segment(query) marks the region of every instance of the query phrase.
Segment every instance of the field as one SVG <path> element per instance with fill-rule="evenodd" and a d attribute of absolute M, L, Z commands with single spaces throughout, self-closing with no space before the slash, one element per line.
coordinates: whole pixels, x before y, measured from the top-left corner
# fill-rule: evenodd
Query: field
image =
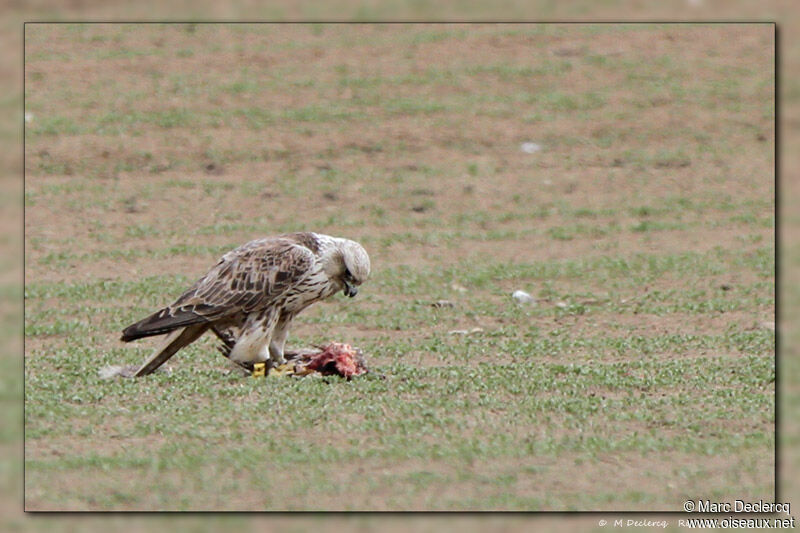
<path fill-rule="evenodd" d="M 775 455 L 774 30 L 773 25 L 26 25 L 25 36 L 25 509 L 42 510 L 681 510 L 685 499 L 773 500 Z M 119 330 L 171 301 L 228 250 L 255 237 L 310 229 L 359 240 L 371 254 L 374 275 L 353 301 L 339 296 L 300 315 L 289 343 L 302 347 L 335 339 L 362 347 L 374 372 L 360 379 L 253 379 L 233 376 L 209 337 L 171 359 L 170 372 L 135 380 L 101 380 L 96 371 L 109 364 L 139 364 L 158 341 L 121 344 Z M 519 305 L 510 295 L 527 290 L 536 302 Z"/>

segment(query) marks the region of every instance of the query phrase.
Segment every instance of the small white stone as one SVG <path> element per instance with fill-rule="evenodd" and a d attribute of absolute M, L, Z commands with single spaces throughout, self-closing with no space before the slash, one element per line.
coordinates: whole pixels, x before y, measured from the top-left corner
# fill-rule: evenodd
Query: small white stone
<path fill-rule="evenodd" d="M 520 145 L 520 149 L 525 153 L 532 154 L 537 152 L 541 150 L 542 146 L 536 143 L 532 142 L 525 142 Z"/>
<path fill-rule="evenodd" d="M 448 331 L 448 334 L 455 335 L 467 335 L 484 332 L 483 328 L 478 327 L 474 327 L 469 330 L 463 329 L 452 330 Z"/>
<path fill-rule="evenodd" d="M 34 116 L 32 113 L 28 112 L 27 111 L 24 115 L 24 119 L 26 123 L 31 123 L 33 120 Z"/>
<path fill-rule="evenodd" d="M 558 308 L 564 309 L 568 307 L 568 305 L 567 303 L 563 301 L 560 301 L 555 304 Z"/>
<path fill-rule="evenodd" d="M 518 303 L 523 304 L 532 303 L 536 300 L 527 292 L 521 290 L 517 290 L 512 294 L 512 298 Z"/>

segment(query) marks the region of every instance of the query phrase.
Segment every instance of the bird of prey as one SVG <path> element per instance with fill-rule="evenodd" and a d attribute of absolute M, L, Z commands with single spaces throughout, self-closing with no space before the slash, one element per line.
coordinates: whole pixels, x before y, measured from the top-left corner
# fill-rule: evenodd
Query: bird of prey
<path fill-rule="evenodd" d="M 292 321 L 303 309 L 340 291 L 353 298 L 370 273 L 370 259 L 364 248 L 356 241 L 308 232 L 299 232 L 251 241 L 223 255 L 216 265 L 170 305 L 124 329 L 121 340 L 127 342 L 144 337 L 167 334 L 164 342 L 133 375 L 140 376 L 152 373 L 179 350 L 194 341 L 209 330 L 223 341 L 222 353 L 241 366 L 252 370 L 254 363 L 266 363 L 272 367 L 284 363 L 284 347 Z"/>

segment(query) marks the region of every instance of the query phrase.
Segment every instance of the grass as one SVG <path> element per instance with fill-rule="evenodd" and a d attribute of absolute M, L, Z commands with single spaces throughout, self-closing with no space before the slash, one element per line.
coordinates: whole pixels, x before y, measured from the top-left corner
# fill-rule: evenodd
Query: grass
<path fill-rule="evenodd" d="M 370 483 L 353 486 L 348 510 L 378 506 L 370 491 L 389 482 L 408 504 L 469 510 L 478 504 L 477 495 L 444 503 L 426 497 L 429 485 L 472 487 L 492 483 L 491 505 L 548 507 L 547 501 L 510 495 L 525 476 L 513 471 L 458 473 L 455 465 L 574 456 L 590 462 L 607 454 L 676 452 L 710 457 L 773 446 L 774 332 L 747 324 L 732 324 L 721 333 L 637 333 L 625 329 L 582 335 L 565 328 L 522 325 L 536 319 L 582 317 L 599 320 L 649 314 L 687 320 L 716 312 L 744 311 L 772 306 L 772 282 L 737 288 L 740 296 L 709 298 L 708 290 L 654 292 L 630 305 L 619 296 L 648 280 L 691 272 L 699 279 L 737 264 L 747 264 L 754 274 L 767 277 L 771 263 L 714 252 L 701 257 L 687 254 L 560 264 L 456 266 L 440 273 L 384 270 L 372 281 L 376 295 L 367 295 L 360 307 L 338 301 L 304 321 L 330 332 L 345 325 L 383 333 L 359 343 L 374 359 L 384 362 L 365 378 L 345 385 L 336 378 L 296 380 L 256 380 L 225 377 L 208 342 L 186 349 L 172 374 L 154 376 L 149 382 L 103 381 L 94 373 L 97 366 L 139 361 L 146 353 L 140 349 L 87 347 L 99 316 L 115 331 L 187 284 L 187 278 L 165 276 L 127 282 L 27 284 L 26 337 L 63 349 L 35 348 L 29 352 L 32 366 L 45 359 L 52 372 L 28 374 L 27 439 L 94 439 L 99 426 L 120 440 L 158 438 L 160 445 L 135 452 L 124 447 L 112 453 L 89 449 L 69 454 L 67 460 L 40 459 L 27 462 L 32 481 L 75 471 L 147 477 L 184 471 L 184 483 L 201 488 L 220 475 L 235 477 L 234 486 L 255 486 L 265 495 L 281 489 L 280 472 L 302 469 L 305 473 L 285 509 L 313 507 L 307 493 L 332 497 L 342 488 L 328 474 L 344 465 L 426 463 L 447 465 L 445 473 L 422 470 L 379 476 Z M 506 299 L 465 298 L 453 313 L 432 309 L 427 300 L 454 278 L 476 290 L 507 279 L 528 283 L 572 278 L 616 289 L 599 305 L 572 303 L 564 306 L 513 307 Z M 106 495 L 91 505 L 193 509 L 197 499 L 172 500 L 175 486 L 168 483 L 146 493 L 136 490 Z M 466 318 L 477 323 L 498 319 L 503 324 L 462 341 L 443 330 L 455 326 Z M 391 332 L 426 331 L 422 338 L 409 343 Z M 65 307 L 37 310 L 37 302 L 57 299 Z M 592 295 L 548 294 L 548 298 L 578 301 Z M 253 478 L 252 464 L 270 464 L 270 469 Z M 463 427 L 480 427 L 482 431 L 465 439 Z M 415 301 L 384 301 L 391 297 L 423 297 Z M 147 401 L 131 405 L 130 398 L 142 393 Z M 327 337 L 316 333 L 307 342 L 324 342 Z M 226 469 L 207 468 L 209 457 Z M 139 303 L 131 309 L 116 303 L 132 300 Z M 415 364 L 418 358 L 435 361 L 432 366 Z"/>
<path fill-rule="evenodd" d="M 754 24 L 746 45 L 729 26 L 575 25 L 357 27 L 330 25 L 261 26 L 257 25 L 27 25 L 26 30 L 26 107 L 35 117 L 26 128 L 25 473 L 27 509 L 112 510 L 586 510 L 677 509 L 689 491 L 695 497 L 772 499 L 775 406 L 774 237 L 771 40 Z M 120 329 L 173 300 L 224 252 L 254 237 L 305 228 L 355 238 L 370 251 L 375 273 L 354 301 L 339 296 L 300 315 L 289 342 L 305 346 L 337 339 L 362 347 L 373 372 L 361 378 L 251 379 L 231 375 L 207 337 L 170 360 L 171 371 L 136 380 L 101 380 L 96 370 L 108 364 L 139 364 L 154 346 L 150 342 L 118 343 Z M 509 295 L 518 288 L 532 294 L 536 303 L 519 306 Z M 524 141 L 543 146 L 533 155 L 519 150 Z"/>
<path fill-rule="evenodd" d="M 144 385 L 100 380 L 79 361 L 115 362 L 116 357 L 79 349 L 50 354 L 49 363 L 59 371 L 60 380 L 29 378 L 27 420 L 51 419 L 45 428 L 29 427 L 27 439 L 57 439 L 66 433 L 91 439 L 100 426 L 114 439 L 147 439 L 157 435 L 161 444 L 136 451 L 124 447 L 113 453 L 77 449 L 64 460 L 33 460 L 26 465 L 36 478 L 76 470 L 106 478 L 107 474 L 151 478 L 182 471 L 189 486 L 203 487 L 219 474 L 241 476 L 241 484 L 255 483 L 266 495 L 280 489 L 281 471 L 302 469 L 304 480 L 289 493 L 288 509 L 309 506 L 308 493 L 336 494 L 342 487 L 328 480 L 331 471 L 358 464 L 437 463 L 451 466 L 500 459 L 513 461 L 575 454 L 587 461 L 610 452 L 650 453 L 668 451 L 711 456 L 773 445 L 770 427 L 732 426 L 730 421 L 761 417 L 771 411 L 774 368 L 769 358 L 754 356 L 737 359 L 713 357 L 688 358 L 667 363 L 660 360 L 603 364 L 571 364 L 528 362 L 427 368 L 398 363 L 377 368 L 387 379 L 371 376 L 343 387 L 335 379 L 262 381 L 225 378 L 199 361 L 199 350 L 190 350 L 182 367 L 169 376 L 157 376 L 146 386 L 148 402 L 132 406 L 129 396 Z M 451 474 L 420 478 L 411 474 L 379 476 L 376 486 L 391 481 L 396 493 L 411 497 L 432 484 L 471 486 L 483 475 Z M 176 503 L 171 496 L 176 487 L 168 483 L 144 493 L 131 491 L 122 502 L 114 495 L 104 504 L 152 504 L 181 509 L 193 508 L 190 501 Z M 351 488 L 351 497 L 369 507 L 371 486 L 361 483 Z M 464 424 L 481 426 L 481 434 L 464 439 Z M 493 489 L 499 496 L 516 483 L 512 477 Z M 540 435 L 531 427 L 559 427 L 559 432 Z M 256 478 L 251 465 L 271 465 Z M 171 415 L 164 419 L 162 405 L 169 405 Z M 326 444 L 317 443 L 316 435 L 325 435 Z"/>

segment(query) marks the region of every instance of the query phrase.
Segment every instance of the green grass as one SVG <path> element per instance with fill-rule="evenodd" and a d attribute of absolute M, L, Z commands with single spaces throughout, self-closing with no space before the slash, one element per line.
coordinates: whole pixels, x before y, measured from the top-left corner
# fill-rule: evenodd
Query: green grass
<path fill-rule="evenodd" d="M 676 510 L 685 497 L 769 499 L 774 496 L 775 287 L 772 58 L 759 26 L 567 25 L 384 26 L 298 25 L 33 25 L 26 26 L 26 107 L 35 117 L 26 127 L 26 270 L 24 325 L 25 338 L 25 476 L 27 509 L 112 510 Z M 154 347 L 151 339 L 122 345 L 119 330 L 170 302 L 228 250 L 252 238 L 308 228 L 361 241 L 373 257 L 374 273 L 354 301 L 340 296 L 300 314 L 289 344 L 307 346 L 337 339 L 363 348 L 372 372 L 349 382 L 334 377 L 252 379 L 229 374 L 210 337 L 193 344 L 170 360 L 171 371 L 133 380 L 101 380 L 96 370 L 107 365 L 140 363 Z M 537 302 L 520 306 L 510 296 L 517 289 L 528 291 Z M 0 401 L 17 391 L 11 382 L 0 382 Z M 522 153 L 521 142 L 540 143 L 537 154 Z"/>
<path fill-rule="evenodd" d="M 279 507 L 306 508 L 308 490 L 322 496 L 339 492 L 340 484 L 329 481 L 329 470 L 357 464 L 394 464 L 417 461 L 453 465 L 500 460 L 515 462 L 533 456 L 541 459 L 575 453 L 585 461 L 609 453 L 683 452 L 703 457 L 773 446 L 773 436 L 768 426 L 729 428 L 730 421 L 764 417 L 771 421 L 774 369 L 770 358 L 723 359 L 715 357 L 686 358 L 666 364 L 660 361 L 607 364 L 562 364 L 518 363 L 421 369 L 401 362 L 374 369 L 387 378 L 367 377 L 346 385 L 336 379 L 230 380 L 198 360 L 197 350 L 192 349 L 174 375 L 154 377 L 147 385 L 148 402 L 131 404 L 130 397 L 143 389 L 141 383 L 101 381 L 78 360 L 90 360 L 96 364 L 117 360 L 97 353 L 54 353 L 49 362 L 59 373 L 59 379 L 29 378 L 27 439 L 51 439 L 68 432 L 79 438 L 92 438 L 98 426 L 117 440 L 158 437 L 162 444 L 140 450 L 124 449 L 107 454 L 88 449 L 58 460 L 29 460 L 26 467 L 38 478 L 79 470 L 105 478 L 108 472 L 152 479 L 182 471 L 183 484 L 200 488 L 218 476 L 234 475 L 243 484 L 254 484 L 265 495 L 285 490 L 278 475 L 284 470 L 302 470 L 302 482 L 294 484 Z M 430 485 L 474 484 L 476 475 L 418 474 L 379 476 L 376 484 L 391 482 L 397 493 L 412 497 Z M 146 493 L 128 488 L 124 500 L 106 494 L 96 505 L 161 504 L 168 508 L 192 509 L 191 501 L 172 500 L 173 483 L 158 484 Z M 491 478 L 498 498 L 517 483 L 517 474 Z M 370 506 L 369 485 L 352 488 L 362 505 Z M 559 427 L 557 435 L 540 436 L 531 427 Z M 464 438 L 464 423 L 480 426 L 480 433 Z M 320 433 L 340 444 L 315 443 Z M 470 508 L 474 501 L 451 502 L 457 508 Z M 33 420 L 60 420 L 40 428 Z M 78 417 L 83 421 L 77 433 L 71 421 Z M 255 476 L 253 465 L 270 465 L 263 469 Z M 602 391 L 623 396 L 605 398 Z M 228 407 L 236 405 L 234 420 Z M 170 406 L 166 417 L 161 405 Z"/>
<path fill-rule="evenodd" d="M 309 490 L 321 497 L 335 495 L 340 488 L 325 472 L 352 464 L 434 463 L 452 465 L 573 455 L 589 462 L 610 453 L 681 453 L 710 457 L 773 446 L 774 331 L 733 324 L 720 333 L 633 333 L 625 328 L 589 335 L 525 324 L 535 318 L 580 316 L 624 318 L 647 314 L 688 317 L 771 306 L 772 282 L 737 288 L 739 296 L 709 298 L 708 290 L 652 292 L 633 304 L 622 303 L 620 295 L 644 281 L 689 272 L 698 278 L 743 264 L 755 274 L 770 272 L 771 262 L 716 252 L 702 255 L 636 257 L 569 263 L 459 265 L 442 272 L 380 271 L 360 306 L 337 300 L 303 322 L 332 331 L 338 326 L 356 326 L 382 332 L 422 330 L 429 333 L 414 342 L 382 334 L 359 344 L 378 363 L 367 377 L 346 383 L 337 378 L 259 380 L 226 376 L 208 341 L 183 350 L 172 373 L 137 381 L 103 381 L 95 373 L 102 365 L 139 362 L 146 352 L 136 347 L 95 349 L 84 340 L 97 338 L 94 323 L 99 317 L 115 331 L 186 286 L 187 278 L 165 276 L 125 282 L 31 283 L 26 287 L 26 337 L 63 348 L 37 348 L 29 351 L 26 421 L 28 439 L 95 438 L 99 426 L 119 440 L 158 437 L 161 444 L 138 451 L 125 448 L 109 454 L 89 449 L 58 459 L 29 459 L 27 466 L 37 479 L 78 470 L 104 476 L 111 471 L 146 478 L 181 472 L 189 486 L 202 487 L 217 476 L 231 476 L 270 495 L 282 485 L 275 472 L 302 469 L 305 477 L 289 491 L 294 499 L 278 507 L 300 509 L 313 504 L 303 497 Z M 506 280 L 534 283 L 574 278 L 618 289 L 598 304 L 545 305 L 527 309 L 503 300 L 468 297 L 452 311 L 433 310 L 424 296 L 434 296 L 451 278 L 477 289 Z M 411 501 L 423 498 L 430 484 L 469 486 L 490 478 L 495 488 L 490 505 L 545 507 L 554 503 L 504 493 L 527 477 L 507 470 L 486 479 L 485 474 L 422 471 L 378 477 L 375 487 L 389 482 Z M 136 488 L 102 496 L 93 504 L 108 507 L 150 505 L 192 510 L 195 500 L 172 500 L 174 485 L 167 483 L 145 493 Z M 455 338 L 445 332 L 465 320 L 480 322 L 499 318 L 504 324 L 473 337 Z M 370 484 L 360 483 L 357 494 L 355 509 L 371 506 Z M 470 509 L 478 499 L 448 501 L 447 508 Z M 438 363 L 421 367 L 412 361 L 421 352 Z M 577 301 L 592 295 L 547 294 L 551 298 Z M 40 308 L 38 301 L 60 300 L 66 308 Z M 389 295 L 424 297 L 416 301 L 385 301 Z M 253 478 L 252 465 L 270 464 L 270 469 Z M 482 430 L 465 438 L 463 428 L 474 423 Z M 317 443 L 318 435 L 335 436 L 337 444 Z M 304 340 L 323 343 L 328 337 L 318 333 Z M 147 400 L 131 403 L 130 398 L 143 394 Z M 135 309 L 120 303 L 134 298 Z M 444 503 L 426 499 L 435 508 Z"/>
<path fill-rule="evenodd" d="M 219 221 L 191 229 L 196 235 L 217 235 L 235 238 L 228 245 L 206 246 L 178 244 L 188 229 L 179 223 L 132 223 L 116 236 L 124 240 L 159 237 L 162 243 L 146 248 L 56 251 L 38 257 L 37 261 L 45 265 L 66 265 L 72 261 L 84 262 L 110 257 L 131 260 L 144 257 L 159 258 L 175 255 L 219 254 L 236 245 L 238 236 L 296 231 L 305 227 L 338 226 L 342 228 L 387 227 L 385 231 L 364 238 L 365 243 L 387 247 L 397 244 L 443 244 L 451 248 L 463 247 L 465 242 L 516 240 L 542 236 L 554 241 L 571 241 L 585 238 L 597 241 L 609 237 L 724 228 L 773 228 L 774 217 L 771 213 L 772 201 L 734 200 L 723 195 L 712 199 L 666 198 L 662 205 L 594 208 L 577 207 L 564 203 L 548 203 L 531 206 L 521 195 L 513 196 L 504 212 L 490 212 L 465 209 L 459 212 L 442 212 L 442 217 L 430 216 L 421 218 L 412 211 L 419 210 L 440 214 L 440 203 L 430 197 L 436 193 L 428 189 L 399 184 L 374 190 L 388 198 L 402 196 L 409 198 L 402 211 L 365 203 L 348 212 L 337 212 L 299 222 L 293 219 L 278 224 L 271 216 L 262 216 L 232 223 L 228 215 Z M 57 199 L 68 202 L 69 208 L 77 210 L 87 204 L 111 213 L 126 208 L 130 202 L 127 198 L 117 203 L 110 201 L 103 185 L 86 182 L 59 182 L 26 191 L 26 204 L 32 206 L 39 202 Z M 248 196 L 266 189 L 265 184 L 249 183 L 238 185 L 223 179 L 183 179 L 167 178 L 155 187 L 149 186 L 137 191 L 136 197 L 147 200 L 159 195 L 184 190 L 202 190 L 207 197 L 225 199 L 235 192 Z M 358 173 L 342 173 L 335 170 L 322 171 L 313 179 L 324 184 L 329 194 L 334 194 L 343 185 L 362 176 Z M 279 186 L 283 194 L 296 197 L 314 181 L 284 179 Z M 111 233 L 93 228 L 92 235 L 100 242 L 106 243 L 115 236 Z M 222 152 L 207 152 L 208 159 L 227 164 L 231 157 Z M 389 227 L 398 224 L 405 227 L 415 227 L 415 231 L 391 231 Z M 47 241 L 69 243 L 69 236 L 62 239 L 51 237 Z M 741 239 L 759 242 L 759 237 L 752 235 Z"/>
<path fill-rule="evenodd" d="M 250 464 L 271 464 L 271 471 L 304 469 L 304 482 L 294 486 L 295 503 L 281 504 L 291 509 L 314 505 L 302 495 L 309 489 L 320 497 L 335 494 L 339 485 L 328 480 L 326 471 L 350 464 L 391 464 L 419 461 L 453 465 L 575 455 L 585 462 L 610 453 L 679 453 L 714 456 L 773 446 L 774 331 L 733 323 L 721 333 L 634 333 L 624 326 L 625 318 L 645 315 L 699 317 L 715 312 L 744 311 L 772 306 L 773 284 L 765 280 L 727 292 L 717 289 L 651 291 L 632 303 L 623 298 L 643 283 L 674 276 L 704 277 L 743 268 L 768 280 L 773 266 L 768 248 L 743 256 L 718 250 L 703 254 L 652 255 L 527 264 L 460 264 L 441 271 L 379 270 L 360 306 L 337 300 L 302 322 L 322 329 L 305 342 L 325 342 L 338 325 L 384 332 L 359 344 L 378 363 L 369 376 L 346 384 L 337 378 L 259 380 L 226 376 L 208 341 L 183 350 L 171 375 L 155 375 L 146 381 L 103 381 L 95 370 L 105 364 L 137 363 L 147 351 L 134 347 L 94 348 L 85 339 L 109 345 L 104 333 L 98 338 L 95 324 L 99 317 L 113 332 L 164 302 L 164 295 L 177 295 L 189 280 L 182 276 L 159 276 L 139 280 L 27 284 L 26 336 L 44 344 L 29 351 L 26 405 L 27 439 L 95 438 L 98 426 L 122 440 L 158 436 L 162 444 L 136 452 L 125 448 L 110 454 L 88 449 L 62 458 L 29 460 L 26 468 L 38 478 L 72 472 L 145 472 L 144 478 L 182 471 L 186 482 L 199 488 L 218 475 L 234 475 L 270 494 L 282 484 L 267 472 L 253 479 Z M 486 289 L 506 281 L 555 284 L 568 279 L 589 280 L 607 290 L 595 303 L 582 304 L 595 295 L 545 292 L 547 299 L 569 302 L 564 308 L 548 304 L 528 308 L 512 305 L 507 296 L 487 298 Z M 430 484 L 472 486 L 477 476 L 449 471 L 445 474 L 421 471 L 380 477 L 376 484 L 390 483 L 414 502 Z M 138 489 L 104 495 L 93 504 L 108 507 L 150 505 L 192 510 L 195 500 L 175 501 L 169 497 L 176 487 L 167 483 L 145 495 Z M 571 317 L 614 317 L 621 322 L 616 331 L 583 335 L 530 320 Z M 499 471 L 492 506 L 533 505 L 535 510 L 553 503 L 505 494 L 526 476 Z M 428 304 L 456 279 L 479 294 L 463 296 L 455 310 L 439 311 Z M 464 321 L 500 320 L 502 324 L 473 337 L 455 338 L 446 332 Z M 386 332 L 428 331 L 421 339 L 407 341 Z M 369 485 L 361 483 L 357 500 L 370 507 Z M 477 499 L 449 501 L 448 508 L 470 509 Z M 417 366 L 414 353 L 438 361 L 433 367 Z M 477 423 L 482 431 L 465 439 L 460 428 Z M 336 445 L 316 443 L 316 435 L 338 436 Z M 57 309 L 40 305 L 54 299 L 63 303 Z M 553 434 L 534 432 L 533 427 L 559 429 Z M 131 398 L 145 393 L 145 401 L 130 403 Z M 225 469 L 207 466 L 210 457 Z M 391 301 L 391 296 L 418 299 Z M 742 425 L 742 419 L 763 422 Z M 443 502 L 426 500 L 435 508 Z"/>

